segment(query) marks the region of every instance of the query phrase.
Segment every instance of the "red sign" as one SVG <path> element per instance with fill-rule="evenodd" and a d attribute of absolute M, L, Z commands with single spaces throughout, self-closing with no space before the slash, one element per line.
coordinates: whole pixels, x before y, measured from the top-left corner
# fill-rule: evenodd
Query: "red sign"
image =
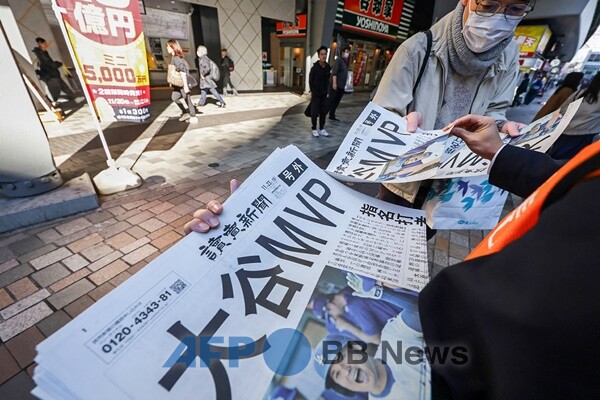
<path fill-rule="evenodd" d="M 90 95 L 97 113 L 103 122 L 114 120 L 131 121 L 143 121 L 149 118 L 150 93 L 145 42 L 139 8 L 138 0 L 57 0 L 66 28 L 71 43 L 75 52 L 77 62 L 86 82 L 86 88 Z"/>
<path fill-rule="evenodd" d="M 403 4 L 403 0 L 345 0 L 343 13 L 342 26 L 346 29 L 359 32 L 365 34 L 395 40 L 398 33 L 398 26 L 401 19 Z"/>
<path fill-rule="evenodd" d="M 367 59 L 367 55 L 365 51 L 361 50 L 359 50 L 357 54 L 354 73 L 354 86 L 358 86 L 361 80 L 363 72 Z"/>
<path fill-rule="evenodd" d="M 280 38 L 297 38 L 306 36 L 307 18 L 307 14 L 297 14 L 294 22 L 283 22 L 281 21 L 276 23 L 277 37 Z"/>

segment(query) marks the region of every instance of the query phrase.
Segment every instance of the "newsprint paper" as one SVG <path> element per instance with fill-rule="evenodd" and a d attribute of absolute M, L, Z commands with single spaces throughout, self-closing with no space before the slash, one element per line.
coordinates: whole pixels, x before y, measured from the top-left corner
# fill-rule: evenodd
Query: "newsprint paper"
<path fill-rule="evenodd" d="M 419 129 L 414 133 L 408 133 L 406 120 L 398 114 L 387 110 L 371 102 L 366 107 L 351 128 L 326 170 L 338 179 L 346 181 L 365 181 L 393 183 L 403 183 L 435 178 L 440 179 L 486 175 L 490 162 L 475 154 L 467 147 L 463 140 L 448 134 L 445 130 L 425 131 Z M 562 116 L 558 110 L 533 122 L 521 130 L 522 134 L 517 137 L 503 137 L 505 143 L 542 152 L 547 151 L 565 129 L 580 105 L 581 99 L 572 103 Z"/>
<path fill-rule="evenodd" d="M 423 342 L 415 298 L 428 280 L 424 211 L 396 207 L 361 194 L 332 179 L 293 146 L 274 152 L 225 203 L 220 226 L 207 234 L 190 234 L 37 347 L 34 395 L 42 399 L 288 399 L 330 399 L 344 392 L 362 400 L 374 395 L 390 399 L 430 399 L 430 370 L 423 353 Z M 356 341 L 369 343 L 368 357 L 340 372 L 339 365 L 353 361 L 347 354 Z M 420 349 L 410 363 L 402 358 L 406 347 Z"/>

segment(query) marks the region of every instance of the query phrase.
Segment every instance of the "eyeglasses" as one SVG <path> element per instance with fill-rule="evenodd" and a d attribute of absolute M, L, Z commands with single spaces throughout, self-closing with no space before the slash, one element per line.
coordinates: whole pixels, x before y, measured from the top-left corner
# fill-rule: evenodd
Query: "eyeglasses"
<path fill-rule="evenodd" d="M 480 16 L 485 17 L 490 17 L 497 13 L 502 9 L 504 9 L 504 15 L 506 19 L 514 20 L 523 18 L 526 15 L 533 10 L 535 2 L 529 4 L 521 3 L 514 4 L 507 6 L 503 6 L 500 2 L 491 0 L 475 0 L 476 6 L 475 13 Z"/>

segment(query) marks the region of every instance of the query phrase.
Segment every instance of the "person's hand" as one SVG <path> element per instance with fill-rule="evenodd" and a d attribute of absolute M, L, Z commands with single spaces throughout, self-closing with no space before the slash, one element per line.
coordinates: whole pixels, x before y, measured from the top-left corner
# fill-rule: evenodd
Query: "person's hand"
<path fill-rule="evenodd" d="M 348 286 L 354 290 L 352 294 L 353 296 L 365 298 L 380 299 L 383 294 L 383 289 L 380 285 L 375 285 L 369 290 L 365 290 L 363 283 L 363 279 L 351 272 L 348 272 L 346 276 Z"/>
<path fill-rule="evenodd" d="M 338 84 L 334 83 L 332 85 L 333 90 L 337 90 L 337 85 Z"/>
<path fill-rule="evenodd" d="M 415 111 L 408 114 L 404 117 L 407 121 L 408 123 L 408 131 L 409 133 L 413 133 L 415 132 L 417 128 L 421 126 L 423 122 L 423 118 L 421 113 Z"/>
<path fill-rule="evenodd" d="M 223 210 L 222 204 L 216 200 L 211 200 L 204 209 L 197 210 L 193 215 L 193 219 L 185 224 L 184 228 L 184 232 L 186 235 L 193 231 L 195 232 L 206 233 L 211 229 L 219 226 L 220 222 L 217 216 L 221 214 Z M 233 178 L 230 182 L 230 192 L 233 193 L 240 186 L 240 182 Z"/>
<path fill-rule="evenodd" d="M 454 126 L 450 133 L 462 139 L 473 152 L 485 159 L 491 160 L 497 152 L 504 144 L 500 137 L 496 123 L 493 118 L 476 115 L 466 115 L 453 122 Z"/>
<path fill-rule="evenodd" d="M 522 123 L 511 121 L 506 121 L 503 125 L 501 129 L 501 132 L 507 134 L 512 137 L 520 136 L 522 134 L 521 131 L 526 125 Z"/>

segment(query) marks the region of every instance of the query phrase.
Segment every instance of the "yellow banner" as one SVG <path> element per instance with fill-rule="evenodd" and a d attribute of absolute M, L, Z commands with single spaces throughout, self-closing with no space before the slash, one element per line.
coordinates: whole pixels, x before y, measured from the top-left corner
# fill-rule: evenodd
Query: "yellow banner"
<path fill-rule="evenodd" d="M 544 25 L 540 26 L 519 26 L 516 28 L 514 36 L 516 41 L 520 48 L 520 57 L 532 57 L 538 49 L 542 52 L 550 39 L 551 31 L 548 26 Z"/>

